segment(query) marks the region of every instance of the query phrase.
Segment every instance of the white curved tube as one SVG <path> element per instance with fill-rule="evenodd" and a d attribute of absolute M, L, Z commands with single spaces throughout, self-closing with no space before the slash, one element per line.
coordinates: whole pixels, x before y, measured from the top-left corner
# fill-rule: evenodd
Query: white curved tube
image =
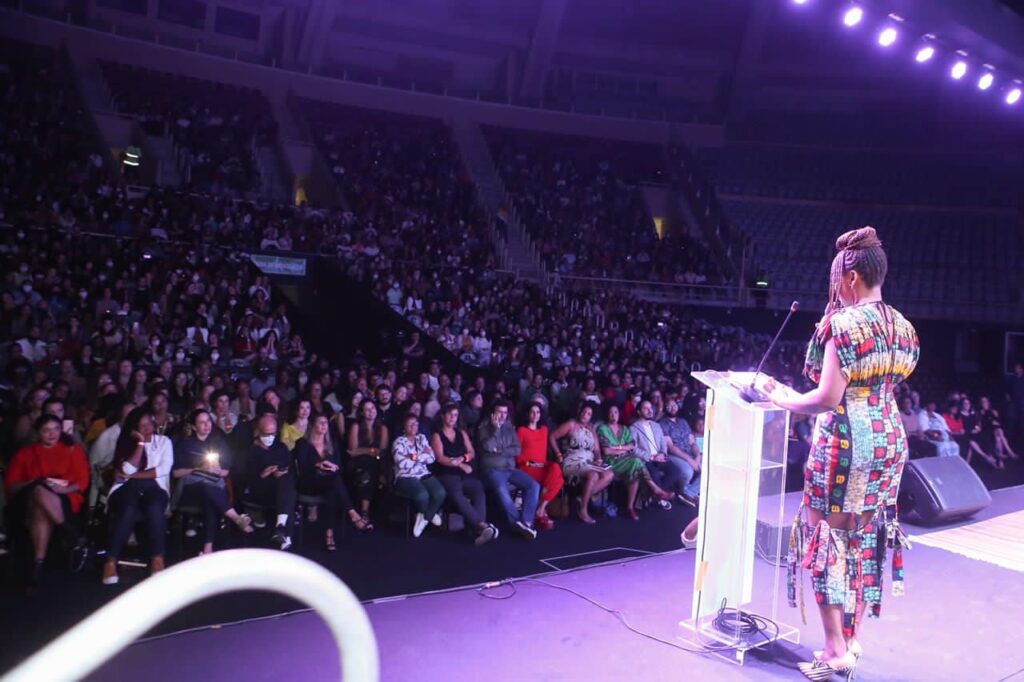
<path fill-rule="evenodd" d="M 376 639 L 364 609 L 349 588 L 333 574 L 309 560 L 279 551 L 256 549 L 240 549 L 219 552 L 182 562 L 144 581 L 104 606 L 18 666 L 4 678 L 4 682 L 26 682 L 76 680 L 87 675 L 158 623 L 183 607 L 207 597 L 238 590 L 255 589 L 281 593 L 310 605 L 327 623 L 337 643 L 341 674 L 345 682 L 379 682 L 379 665 Z"/>

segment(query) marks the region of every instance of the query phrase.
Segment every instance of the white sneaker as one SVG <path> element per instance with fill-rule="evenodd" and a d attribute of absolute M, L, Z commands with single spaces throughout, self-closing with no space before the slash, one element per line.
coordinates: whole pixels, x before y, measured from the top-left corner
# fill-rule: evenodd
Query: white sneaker
<path fill-rule="evenodd" d="M 672 505 L 670 501 L 666 500 L 658 500 L 658 504 L 663 510 L 668 511 L 672 509 Z"/>
<path fill-rule="evenodd" d="M 532 540 L 537 537 L 537 531 L 529 525 L 521 521 L 517 521 L 515 525 L 516 528 L 525 539 Z"/>
<path fill-rule="evenodd" d="M 428 524 L 427 520 L 422 513 L 417 513 L 415 519 L 413 527 L 413 537 L 419 538 Z"/>
<path fill-rule="evenodd" d="M 443 519 L 439 513 L 436 513 L 430 521 L 431 525 L 437 527 L 441 527 L 443 523 Z"/>

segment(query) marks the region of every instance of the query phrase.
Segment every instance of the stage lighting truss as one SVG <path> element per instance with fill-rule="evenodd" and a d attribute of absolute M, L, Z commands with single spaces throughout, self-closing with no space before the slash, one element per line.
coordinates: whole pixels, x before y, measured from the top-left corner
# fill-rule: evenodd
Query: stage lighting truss
<path fill-rule="evenodd" d="M 971 59 L 966 50 L 954 48 L 930 33 L 926 33 L 917 41 L 912 43 L 912 54 L 916 63 L 923 64 L 931 62 L 938 56 L 945 60 L 945 55 L 951 56 L 948 66 L 949 78 L 960 82 L 975 68 L 979 69 L 975 83 L 977 88 L 981 91 L 995 90 L 1000 92 L 1004 103 L 1010 106 L 1020 103 L 1024 96 L 1024 86 L 1021 79 L 1015 79 L 1008 83 L 1002 78 L 997 78 L 997 68 L 990 64 L 982 64 L 978 67 L 972 67 L 972 61 L 976 66 L 978 62 Z M 908 30 L 903 17 L 895 14 L 888 14 L 885 20 L 879 23 L 875 35 L 876 43 L 884 49 L 894 46 Z M 842 9 L 841 19 L 844 27 L 854 28 L 864 23 L 867 16 L 862 4 L 845 0 L 841 3 Z M 810 4 L 810 0 L 789 0 L 793 4 L 801 6 Z"/>

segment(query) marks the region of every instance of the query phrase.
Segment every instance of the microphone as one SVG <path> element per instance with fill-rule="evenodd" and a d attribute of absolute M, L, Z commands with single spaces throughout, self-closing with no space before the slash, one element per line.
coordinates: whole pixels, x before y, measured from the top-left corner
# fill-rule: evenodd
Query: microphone
<path fill-rule="evenodd" d="M 793 314 L 799 309 L 799 301 L 795 300 L 791 304 L 788 313 L 761 359 L 749 386 L 744 387 L 740 392 L 740 396 L 748 403 L 757 402 L 765 402 L 769 398 L 755 386 L 756 380 L 768 356 L 769 356 L 790 319 Z"/>

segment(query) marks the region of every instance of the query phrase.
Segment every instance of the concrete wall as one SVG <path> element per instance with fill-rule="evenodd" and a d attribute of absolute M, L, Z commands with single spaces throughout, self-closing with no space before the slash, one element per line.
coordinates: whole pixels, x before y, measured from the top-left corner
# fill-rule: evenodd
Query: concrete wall
<path fill-rule="evenodd" d="M 300 97 L 390 111 L 438 117 L 444 119 L 463 118 L 489 125 L 563 134 L 572 134 L 660 144 L 669 139 L 669 123 L 621 119 L 544 110 L 406 91 L 343 81 L 241 62 L 129 39 L 0 8 L 0 34 L 13 39 L 55 46 L 66 42 L 77 53 L 90 58 L 127 62 L 146 68 L 259 88 L 271 98 L 286 96 L 289 91 Z M 694 147 L 721 146 L 724 138 L 722 126 L 673 123 L 675 134 Z"/>

